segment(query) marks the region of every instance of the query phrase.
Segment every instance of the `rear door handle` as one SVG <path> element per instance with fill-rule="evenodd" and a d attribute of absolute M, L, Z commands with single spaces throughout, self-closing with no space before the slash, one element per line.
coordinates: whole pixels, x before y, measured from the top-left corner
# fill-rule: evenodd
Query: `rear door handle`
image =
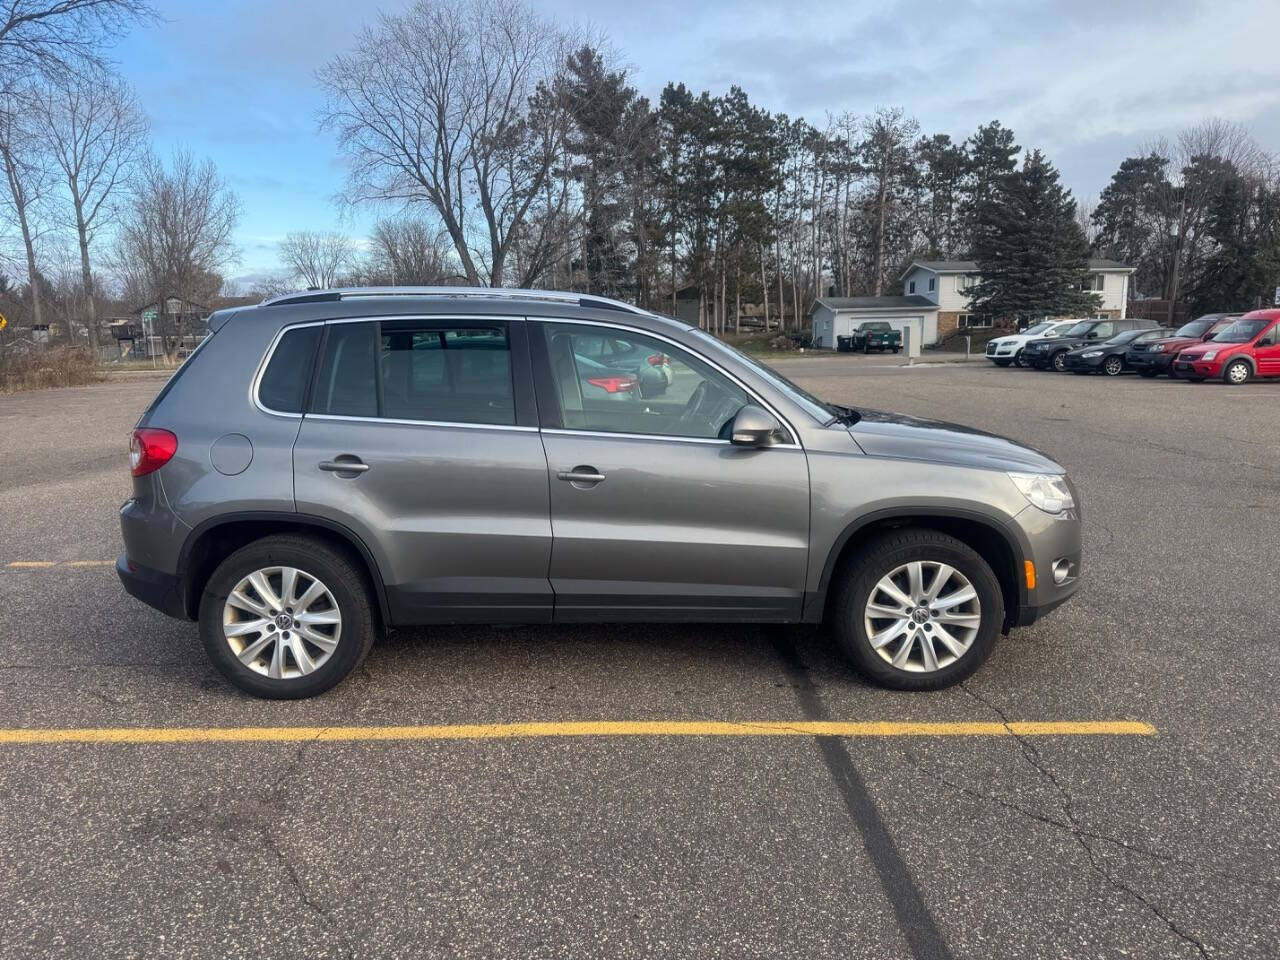
<path fill-rule="evenodd" d="M 349 460 L 340 459 L 320 462 L 318 466 L 321 471 L 340 473 L 363 473 L 370 469 L 369 465 L 353 458 Z"/>
<path fill-rule="evenodd" d="M 584 466 L 579 466 L 570 471 L 562 471 L 557 473 L 557 478 L 563 481 L 574 483 L 592 484 L 602 482 L 606 479 L 605 475 L 597 471 L 594 467 Z"/>

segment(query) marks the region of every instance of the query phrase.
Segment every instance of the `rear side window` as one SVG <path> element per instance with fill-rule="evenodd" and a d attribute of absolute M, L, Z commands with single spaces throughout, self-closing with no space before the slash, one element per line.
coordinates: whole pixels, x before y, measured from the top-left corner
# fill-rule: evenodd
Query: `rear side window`
<path fill-rule="evenodd" d="M 510 425 L 516 423 L 510 349 L 505 327 L 415 327 L 398 323 L 381 326 L 378 367 L 381 382 L 381 415 L 386 418 L 463 423 Z"/>
<path fill-rule="evenodd" d="M 311 410 L 318 414 L 373 417 L 378 415 L 377 406 L 375 328 L 373 323 L 330 324 L 327 339 L 316 382 Z"/>
<path fill-rule="evenodd" d="M 291 413 L 300 413 L 303 408 L 306 387 L 309 380 L 315 351 L 323 329 L 320 325 L 286 331 L 277 345 L 259 383 L 258 394 L 259 402 L 269 410 Z"/>

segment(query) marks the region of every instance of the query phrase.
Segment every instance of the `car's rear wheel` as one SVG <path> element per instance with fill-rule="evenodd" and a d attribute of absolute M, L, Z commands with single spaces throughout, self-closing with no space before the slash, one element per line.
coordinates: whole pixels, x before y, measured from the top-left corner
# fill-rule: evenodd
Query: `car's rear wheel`
<path fill-rule="evenodd" d="M 1066 368 L 1066 351 L 1059 351 L 1054 353 L 1051 359 L 1051 365 L 1054 370 L 1058 372 L 1063 372 Z"/>
<path fill-rule="evenodd" d="M 250 544 L 228 556 L 213 572 L 202 595 L 199 614 L 201 639 L 212 662 L 228 680 L 245 692 L 269 699 L 294 699 L 318 695 L 341 681 L 364 659 L 376 633 L 371 602 L 363 576 L 349 558 L 319 539 L 302 536 L 271 536 Z"/>
<path fill-rule="evenodd" d="M 862 554 L 844 569 L 831 609 L 834 635 L 842 651 L 866 677 L 883 686 L 903 690 L 931 690 L 953 685 L 971 674 L 989 657 L 1004 619 L 1003 596 L 997 579 L 985 560 L 961 541 L 936 531 L 908 529 L 889 533 L 871 542 Z"/>
<path fill-rule="evenodd" d="M 1103 368 L 1103 372 L 1109 376 L 1118 376 L 1123 370 L 1123 359 L 1117 356 L 1110 356 L 1104 361 Z"/>
<path fill-rule="evenodd" d="M 1249 364 L 1243 360 L 1238 360 L 1228 364 L 1224 371 L 1223 376 L 1226 383 L 1234 385 L 1240 385 L 1246 383 L 1250 378 L 1252 374 L 1252 370 Z"/>

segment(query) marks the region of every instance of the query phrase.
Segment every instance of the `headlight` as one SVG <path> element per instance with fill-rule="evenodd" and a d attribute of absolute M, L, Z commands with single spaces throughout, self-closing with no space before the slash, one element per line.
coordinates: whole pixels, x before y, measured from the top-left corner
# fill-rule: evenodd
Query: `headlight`
<path fill-rule="evenodd" d="M 1082 358 L 1094 358 L 1102 356 L 1103 351 L 1099 350 L 1091 351 L 1082 354 Z"/>
<path fill-rule="evenodd" d="M 1153 353 L 1157 353 L 1161 352 L 1165 349 L 1163 345 L 1159 344 L 1154 344 L 1149 347 L 1149 351 Z"/>
<path fill-rule="evenodd" d="M 1205 361 L 1210 361 L 1216 358 L 1217 351 L 1209 351 L 1202 355 L 1201 359 Z"/>
<path fill-rule="evenodd" d="M 1029 502 L 1045 512 L 1055 514 L 1074 507 L 1074 500 L 1064 475 L 1010 473 L 1008 475 L 1013 483 Z"/>

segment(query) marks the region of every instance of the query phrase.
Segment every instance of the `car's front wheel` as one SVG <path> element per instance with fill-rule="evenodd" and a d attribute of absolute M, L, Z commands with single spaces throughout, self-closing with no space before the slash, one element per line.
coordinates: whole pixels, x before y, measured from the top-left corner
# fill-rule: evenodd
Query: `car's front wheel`
<path fill-rule="evenodd" d="M 1124 363 L 1122 358 L 1115 356 L 1111 356 L 1106 359 L 1103 365 L 1103 372 L 1109 376 L 1118 376 L 1123 370 Z"/>
<path fill-rule="evenodd" d="M 305 536 L 283 535 L 266 537 L 232 553 L 215 570 L 202 592 L 199 615 L 201 640 L 212 662 L 228 680 L 245 692 L 269 699 L 294 699 L 312 696 L 328 690 L 350 674 L 366 655 L 376 634 L 369 592 L 361 573 L 348 557 L 321 540 Z"/>
<path fill-rule="evenodd" d="M 1002 590 L 991 568 L 981 556 L 956 538 L 930 530 L 909 529 L 890 532 L 872 541 L 859 556 L 843 569 L 831 610 L 834 635 L 843 652 L 866 677 L 883 686 L 903 690 L 932 690 L 952 685 L 971 675 L 990 655 L 1005 617 Z"/>
<path fill-rule="evenodd" d="M 1066 368 L 1066 351 L 1060 351 L 1053 354 L 1051 361 L 1051 365 L 1054 370 L 1058 372 L 1063 372 Z"/>
<path fill-rule="evenodd" d="M 1238 385 L 1246 383 L 1250 378 L 1252 374 L 1252 370 L 1249 364 L 1243 360 L 1232 361 L 1225 369 L 1223 376 L 1226 383 L 1234 385 Z"/>
<path fill-rule="evenodd" d="M 1013 358 L 1013 366 L 1021 368 L 1025 365 L 1023 351 L 1018 349 Z"/>

